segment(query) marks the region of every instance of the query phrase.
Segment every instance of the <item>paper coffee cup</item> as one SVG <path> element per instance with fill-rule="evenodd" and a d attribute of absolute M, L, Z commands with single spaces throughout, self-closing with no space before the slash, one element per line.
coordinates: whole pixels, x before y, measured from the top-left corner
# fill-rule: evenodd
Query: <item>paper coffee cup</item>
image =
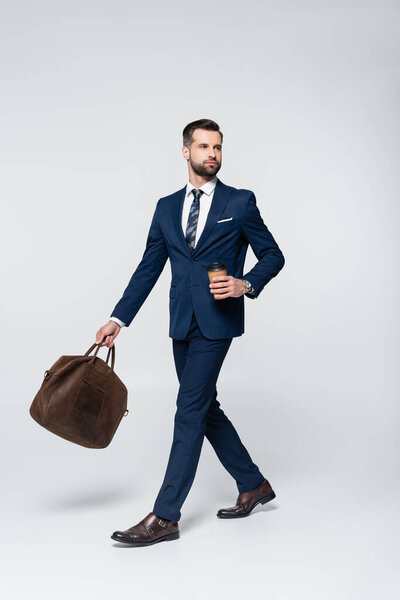
<path fill-rule="evenodd" d="M 220 276 L 226 276 L 227 274 L 227 265 L 223 262 L 213 262 L 207 266 L 207 270 L 210 282 L 211 283 L 213 283 L 213 277 Z"/>

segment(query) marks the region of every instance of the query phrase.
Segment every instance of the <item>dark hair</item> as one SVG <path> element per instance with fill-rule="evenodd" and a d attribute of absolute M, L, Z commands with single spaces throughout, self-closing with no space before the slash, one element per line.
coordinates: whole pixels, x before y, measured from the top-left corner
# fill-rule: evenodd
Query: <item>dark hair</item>
<path fill-rule="evenodd" d="M 219 128 L 219 125 L 215 121 L 208 119 L 200 119 L 187 124 L 183 130 L 183 146 L 190 147 L 192 142 L 192 138 L 194 130 L 199 128 L 202 129 L 210 130 L 219 132 L 221 137 L 221 144 L 223 139 L 223 135 Z"/>

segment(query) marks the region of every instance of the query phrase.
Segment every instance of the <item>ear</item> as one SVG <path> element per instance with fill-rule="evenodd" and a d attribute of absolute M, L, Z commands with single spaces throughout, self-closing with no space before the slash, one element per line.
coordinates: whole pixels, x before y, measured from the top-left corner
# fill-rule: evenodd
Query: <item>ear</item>
<path fill-rule="evenodd" d="M 182 153 L 183 157 L 187 160 L 189 159 L 189 154 L 190 152 L 188 147 L 184 146 L 182 148 Z"/>

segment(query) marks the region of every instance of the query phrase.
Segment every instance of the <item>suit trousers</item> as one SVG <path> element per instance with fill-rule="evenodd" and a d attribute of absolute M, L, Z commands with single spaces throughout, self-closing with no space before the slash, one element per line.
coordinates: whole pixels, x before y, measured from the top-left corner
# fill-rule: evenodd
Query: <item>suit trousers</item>
<path fill-rule="evenodd" d="M 190 328 L 185 340 L 172 340 L 175 365 L 180 384 L 176 402 L 173 439 L 164 479 L 154 504 L 152 512 L 161 518 L 178 521 L 181 516 L 180 510 L 189 492 L 195 476 L 203 442 L 204 436 L 208 439 L 222 464 L 235 480 L 239 493 L 248 491 L 258 486 L 265 479 L 241 441 L 233 425 L 221 408 L 217 398 L 216 382 L 223 362 L 231 344 L 233 338 L 209 339 L 203 336 L 193 312 Z"/>

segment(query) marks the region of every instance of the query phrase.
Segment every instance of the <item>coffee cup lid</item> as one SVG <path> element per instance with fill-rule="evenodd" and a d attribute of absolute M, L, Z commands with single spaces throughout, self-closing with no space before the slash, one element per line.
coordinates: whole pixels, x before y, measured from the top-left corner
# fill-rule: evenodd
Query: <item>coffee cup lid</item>
<path fill-rule="evenodd" d="M 227 269 L 227 265 L 223 262 L 213 262 L 208 265 L 207 268 L 208 271 L 216 271 L 220 270 Z"/>

